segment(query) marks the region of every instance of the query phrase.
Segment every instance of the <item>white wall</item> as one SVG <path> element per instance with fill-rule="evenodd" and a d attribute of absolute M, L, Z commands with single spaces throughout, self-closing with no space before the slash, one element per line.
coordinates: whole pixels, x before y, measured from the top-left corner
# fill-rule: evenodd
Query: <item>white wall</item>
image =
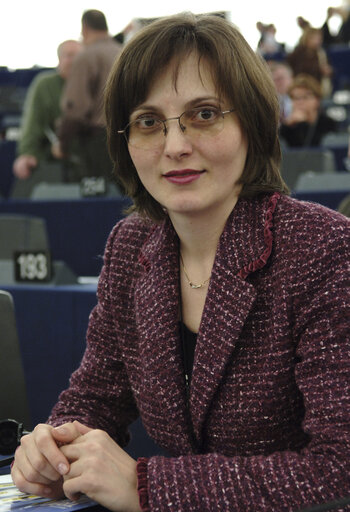
<path fill-rule="evenodd" d="M 56 49 L 59 43 L 68 38 L 79 38 L 81 13 L 86 9 L 97 8 L 103 11 L 106 15 L 110 30 L 113 35 L 121 31 L 131 19 L 139 17 L 153 17 L 165 15 L 185 10 L 190 10 L 196 13 L 223 10 L 231 12 L 231 19 L 239 28 L 250 44 L 255 48 L 259 37 L 255 22 L 274 23 L 277 28 L 277 39 L 293 47 L 301 34 L 296 22 L 296 16 L 301 15 L 308 19 L 313 25 L 318 26 L 323 23 L 330 0 L 293 0 L 289 1 L 277 0 L 179 0 L 172 2 L 163 1 L 145 0 L 97 0 L 93 5 L 80 0 L 59 0 L 55 3 L 51 0 L 3 0 L 1 12 L 0 53 L 0 66 L 7 66 L 11 68 L 32 67 L 33 65 L 56 66 Z M 339 24 L 334 19 L 334 25 Z"/>

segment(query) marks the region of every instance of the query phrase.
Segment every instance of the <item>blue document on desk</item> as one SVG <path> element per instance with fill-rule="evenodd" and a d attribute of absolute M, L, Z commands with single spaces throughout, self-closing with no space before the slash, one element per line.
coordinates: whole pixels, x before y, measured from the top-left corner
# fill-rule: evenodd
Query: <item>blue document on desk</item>
<path fill-rule="evenodd" d="M 14 485 L 10 474 L 0 475 L 0 512 L 18 512 L 23 511 L 34 512 L 34 509 L 41 512 L 54 512 L 75 511 L 89 507 L 93 507 L 98 504 L 83 495 L 78 501 L 71 501 L 67 499 L 54 500 L 33 495 L 29 495 L 21 492 Z"/>

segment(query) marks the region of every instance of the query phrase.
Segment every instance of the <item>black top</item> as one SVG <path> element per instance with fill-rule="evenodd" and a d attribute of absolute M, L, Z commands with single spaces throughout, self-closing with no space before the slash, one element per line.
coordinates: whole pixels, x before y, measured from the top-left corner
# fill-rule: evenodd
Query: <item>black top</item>
<path fill-rule="evenodd" d="M 281 124 L 280 129 L 280 135 L 286 142 L 288 146 L 293 147 L 319 146 L 323 136 L 328 133 L 336 131 L 336 122 L 321 112 L 315 124 L 310 124 L 306 122 L 301 122 L 290 125 Z"/>
<path fill-rule="evenodd" d="M 194 360 L 194 356 L 197 338 L 197 334 L 192 332 L 183 322 L 180 322 L 180 331 L 182 348 L 184 367 L 185 375 L 189 376 L 188 377 L 188 382 L 190 385 Z"/>

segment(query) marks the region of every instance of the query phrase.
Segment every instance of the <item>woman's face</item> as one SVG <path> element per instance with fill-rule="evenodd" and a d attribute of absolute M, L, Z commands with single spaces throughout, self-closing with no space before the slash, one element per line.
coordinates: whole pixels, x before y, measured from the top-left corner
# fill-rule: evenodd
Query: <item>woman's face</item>
<path fill-rule="evenodd" d="M 180 129 L 179 122 L 175 119 L 167 121 L 167 134 L 161 138 L 162 146 L 155 149 L 140 149 L 129 145 L 129 152 L 142 183 L 149 193 L 166 209 L 171 218 L 177 215 L 199 215 L 222 210 L 229 215 L 237 200 L 241 188 L 235 184 L 242 173 L 245 163 L 248 144 L 235 113 L 225 114 L 222 130 L 218 133 L 201 133 L 194 137 Z M 148 114 L 164 119 L 176 117 L 186 111 L 195 107 L 203 107 L 203 111 L 199 115 L 200 119 L 209 115 L 204 107 L 217 107 L 222 111 L 233 109 L 234 105 L 218 97 L 207 64 L 203 61 L 200 67 L 200 76 L 198 69 L 198 57 L 192 54 L 181 63 L 177 80 L 174 87 L 173 75 L 174 67 L 171 63 L 154 83 L 146 100 L 131 113 L 130 122 Z"/>
<path fill-rule="evenodd" d="M 291 91 L 290 96 L 293 102 L 294 107 L 306 113 L 313 113 L 318 111 L 320 104 L 320 100 L 316 97 L 314 93 L 308 89 L 304 87 L 296 87 Z"/>

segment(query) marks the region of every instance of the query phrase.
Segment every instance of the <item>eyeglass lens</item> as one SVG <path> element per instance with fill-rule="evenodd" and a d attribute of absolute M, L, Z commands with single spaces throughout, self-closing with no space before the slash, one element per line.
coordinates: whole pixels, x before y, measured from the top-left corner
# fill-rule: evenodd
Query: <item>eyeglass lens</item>
<path fill-rule="evenodd" d="M 149 116 L 135 120 L 128 127 L 126 136 L 129 145 L 141 149 L 151 149 L 165 145 L 165 138 L 169 129 L 169 122 L 173 121 L 177 121 L 182 132 L 187 136 L 193 140 L 202 137 L 210 137 L 215 135 L 223 129 L 224 121 L 224 115 L 218 108 L 210 107 L 192 109 L 184 112 L 178 117 L 162 120 L 156 117 Z"/>

